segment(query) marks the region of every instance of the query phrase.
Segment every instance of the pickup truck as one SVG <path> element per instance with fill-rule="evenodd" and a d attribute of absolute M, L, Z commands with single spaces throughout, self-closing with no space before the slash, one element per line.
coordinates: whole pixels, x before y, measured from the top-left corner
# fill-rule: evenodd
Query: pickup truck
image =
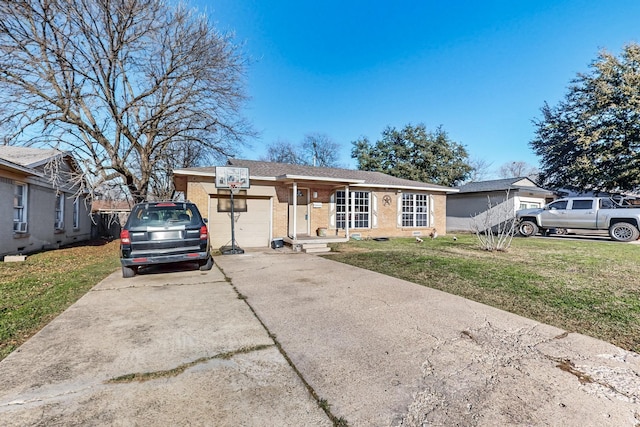
<path fill-rule="evenodd" d="M 539 233 L 545 234 L 552 229 L 560 229 L 608 230 L 609 236 L 614 240 L 624 242 L 637 240 L 640 236 L 640 205 L 635 206 L 626 202 L 617 201 L 611 198 L 597 197 L 576 197 L 555 200 L 541 208 L 517 210 L 516 215 L 518 232 L 525 237 L 533 236 Z"/>

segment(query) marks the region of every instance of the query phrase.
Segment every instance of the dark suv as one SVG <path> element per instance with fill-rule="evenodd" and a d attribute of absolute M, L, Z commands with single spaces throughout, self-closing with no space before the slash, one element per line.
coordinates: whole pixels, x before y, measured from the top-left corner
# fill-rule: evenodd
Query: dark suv
<path fill-rule="evenodd" d="M 184 262 L 197 262 L 201 271 L 210 270 L 214 264 L 210 252 L 208 231 L 205 221 L 201 216 L 195 204 L 188 202 L 146 202 L 137 204 L 133 207 L 130 215 L 120 234 L 121 244 L 121 261 L 123 278 L 134 277 L 139 267 L 158 264 Z"/>

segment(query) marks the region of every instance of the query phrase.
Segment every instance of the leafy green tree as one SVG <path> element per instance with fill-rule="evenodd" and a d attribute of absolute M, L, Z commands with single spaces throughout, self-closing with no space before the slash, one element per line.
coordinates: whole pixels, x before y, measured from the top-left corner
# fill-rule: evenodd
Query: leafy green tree
<path fill-rule="evenodd" d="M 546 104 L 541 109 L 542 119 L 534 120 L 536 137 L 529 143 L 533 150 L 541 159 L 541 182 L 551 188 L 565 188 L 580 191 L 627 191 L 640 189 L 640 45 L 632 43 L 625 46 L 619 57 L 603 50 L 591 65 L 588 73 L 576 75 L 563 100 L 553 107 Z"/>
<path fill-rule="evenodd" d="M 382 138 L 373 144 L 365 137 L 353 142 L 352 157 L 356 159 L 360 170 L 379 171 L 396 177 L 449 186 L 457 185 L 469 177 L 473 169 L 468 160 L 468 154 L 464 146 L 451 140 L 443 129 L 439 127 L 433 132 L 428 131 L 423 123 L 416 126 L 406 125 L 401 131 L 388 126 L 382 133 Z"/>

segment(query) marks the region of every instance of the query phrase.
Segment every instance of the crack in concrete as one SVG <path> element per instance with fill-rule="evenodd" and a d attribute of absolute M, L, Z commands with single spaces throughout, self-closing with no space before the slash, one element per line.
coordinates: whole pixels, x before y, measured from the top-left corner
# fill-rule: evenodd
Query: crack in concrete
<path fill-rule="evenodd" d="M 481 325 L 460 330 L 458 336 L 444 340 L 433 347 L 422 365 L 424 388 L 416 393 L 405 414 L 394 426 L 423 425 L 428 423 L 446 425 L 454 422 L 473 425 L 483 416 L 519 424 L 528 424 L 534 422 L 536 408 L 528 408 L 526 400 L 514 401 L 510 391 L 519 378 L 530 378 L 530 363 L 555 362 L 554 367 L 575 376 L 582 386 L 599 388 L 608 395 L 607 399 L 617 398 L 632 403 L 638 402 L 639 398 L 634 384 L 639 383 L 640 373 L 621 371 L 617 368 L 591 361 L 594 366 L 579 366 L 572 362 L 569 357 L 555 357 L 546 353 L 543 345 L 568 338 L 571 332 L 566 331 L 552 337 L 539 334 L 540 326 L 534 325 L 511 331 L 495 328 L 486 320 Z M 509 402 L 501 412 L 485 406 L 487 396 L 497 393 L 493 398 L 497 401 Z M 622 375 L 627 379 L 616 385 Z M 466 360 L 460 360 L 460 355 L 466 355 Z M 590 394 L 598 391 L 582 390 Z M 540 387 L 545 387 L 544 383 L 537 382 Z M 610 357 L 619 361 L 619 357 Z"/>
<path fill-rule="evenodd" d="M 190 368 L 199 364 L 205 363 L 215 359 L 219 359 L 228 360 L 237 355 L 263 350 L 267 348 L 273 347 L 273 345 L 256 345 L 258 346 L 245 347 L 235 350 L 218 354 L 213 356 L 203 357 L 197 359 L 191 362 L 185 363 L 171 369 L 151 372 L 139 373 L 133 373 L 127 374 L 105 381 L 106 384 L 122 383 L 141 382 L 158 379 L 178 376 Z"/>
<path fill-rule="evenodd" d="M 187 286 L 204 285 L 216 283 L 224 283 L 227 281 L 221 280 L 215 281 L 206 281 L 190 283 L 168 283 L 156 285 L 149 285 L 141 286 L 133 284 L 129 286 L 123 287 L 115 287 L 95 289 L 91 289 L 90 292 L 97 292 L 108 291 L 129 289 L 142 288 L 161 288 L 168 287 Z"/>

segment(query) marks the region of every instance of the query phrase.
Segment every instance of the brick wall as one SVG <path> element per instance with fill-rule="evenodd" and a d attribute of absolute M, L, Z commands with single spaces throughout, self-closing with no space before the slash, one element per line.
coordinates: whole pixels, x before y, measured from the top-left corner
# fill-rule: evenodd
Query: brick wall
<path fill-rule="evenodd" d="M 358 188 L 358 191 L 371 191 L 377 200 L 376 206 L 377 226 L 373 227 L 373 211 L 370 220 L 371 228 L 361 229 L 350 229 L 350 234 L 359 233 L 363 238 L 372 237 L 410 237 L 415 235 L 428 236 L 435 228 L 440 235 L 444 235 L 446 230 L 446 195 L 437 193 L 431 194 L 433 202 L 432 210 L 434 222 L 433 227 L 398 227 L 398 204 L 402 201 L 401 194 L 394 189 L 374 189 Z M 250 199 L 252 195 L 257 195 L 262 198 L 273 196 L 272 200 L 273 236 L 278 237 L 288 236 L 289 220 L 289 201 L 292 195 L 292 189 L 290 184 L 278 183 L 252 183 L 252 184 L 247 194 Z M 301 184 L 299 187 L 309 191 L 309 204 L 308 211 L 310 233 L 315 234 L 318 227 L 326 227 L 328 236 L 345 236 L 345 231 L 341 229 L 337 230 L 330 223 L 330 217 L 332 208 L 331 197 L 335 190 L 333 186 L 312 185 L 306 186 Z M 208 216 L 208 211 L 210 195 L 201 183 L 203 182 L 214 183 L 213 178 L 188 176 L 186 198 L 196 204 L 204 216 Z"/>

